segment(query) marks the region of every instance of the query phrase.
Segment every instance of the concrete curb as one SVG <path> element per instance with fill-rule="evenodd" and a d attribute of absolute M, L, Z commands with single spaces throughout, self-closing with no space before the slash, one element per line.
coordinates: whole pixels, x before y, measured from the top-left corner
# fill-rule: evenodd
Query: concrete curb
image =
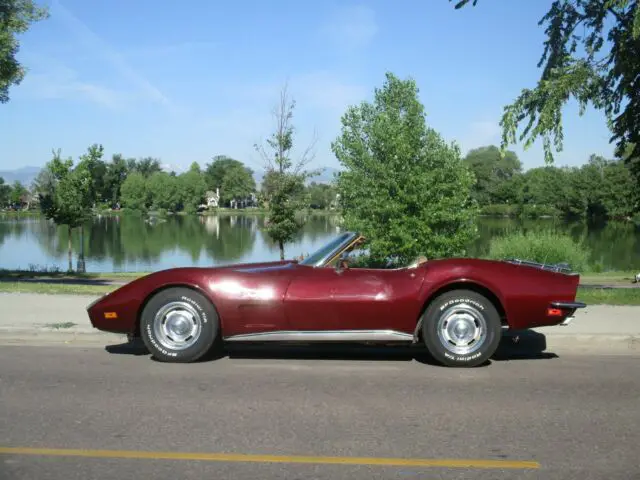
<path fill-rule="evenodd" d="M 0 342 L 11 343 L 22 343 L 26 344 L 34 342 L 67 343 L 93 344 L 97 343 L 107 345 L 113 343 L 120 343 L 128 341 L 126 335 L 95 331 L 84 330 L 37 328 L 29 329 L 10 327 L 0 327 Z"/>

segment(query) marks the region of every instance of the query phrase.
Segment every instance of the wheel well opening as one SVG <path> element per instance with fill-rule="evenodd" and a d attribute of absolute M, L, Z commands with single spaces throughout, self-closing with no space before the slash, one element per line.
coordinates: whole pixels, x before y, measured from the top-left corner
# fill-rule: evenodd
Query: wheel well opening
<path fill-rule="evenodd" d="M 206 294 L 200 289 L 192 285 L 186 284 L 176 283 L 178 284 L 172 284 L 164 285 L 154 290 L 148 294 L 140 305 L 136 314 L 136 322 L 134 336 L 139 337 L 141 332 L 140 333 L 141 316 L 145 308 L 148 303 L 154 296 L 163 291 L 168 289 L 175 288 L 185 288 L 197 292 L 205 297 L 216 311 L 219 318 L 219 314 L 216 307 Z M 221 326 L 223 320 L 219 319 Z"/>
<path fill-rule="evenodd" d="M 500 317 L 502 326 L 508 326 L 505 309 L 498 297 L 489 289 L 478 284 L 470 282 L 454 282 L 443 287 L 432 293 L 425 302 L 420 312 L 417 322 L 418 325 L 422 316 L 431 303 L 439 296 L 447 292 L 455 290 L 470 290 L 486 297 L 491 302 L 498 312 Z M 417 335 L 420 340 L 422 336 L 421 329 L 417 329 Z"/>

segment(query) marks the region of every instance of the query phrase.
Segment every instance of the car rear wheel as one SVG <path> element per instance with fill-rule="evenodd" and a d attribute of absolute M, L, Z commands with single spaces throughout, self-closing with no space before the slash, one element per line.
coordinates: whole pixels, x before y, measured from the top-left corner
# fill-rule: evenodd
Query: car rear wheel
<path fill-rule="evenodd" d="M 444 365 L 452 367 L 473 367 L 483 364 L 494 354 L 500 343 L 502 328 L 499 314 L 492 302 L 482 295 L 471 290 L 453 290 L 438 296 L 428 307 L 424 313 L 421 327 L 425 345 L 431 354 L 436 360 Z"/>
<path fill-rule="evenodd" d="M 219 319 L 216 311 L 207 298 L 198 292 L 188 288 L 179 287 L 162 290 L 151 298 L 142 312 L 140 329 L 142 338 L 146 346 L 154 357 L 159 361 L 181 363 L 192 362 L 201 358 L 212 349 L 219 332 Z"/>

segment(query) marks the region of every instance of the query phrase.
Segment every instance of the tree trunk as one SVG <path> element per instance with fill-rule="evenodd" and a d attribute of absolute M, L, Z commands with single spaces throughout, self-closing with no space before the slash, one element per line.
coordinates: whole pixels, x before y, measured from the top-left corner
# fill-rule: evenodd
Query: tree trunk
<path fill-rule="evenodd" d="M 71 226 L 68 226 L 68 270 L 69 272 L 73 271 L 72 258 L 72 230 Z"/>
<path fill-rule="evenodd" d="M 281 260 L 285 260 L 284 244 L 282 240 L 279 240 L 280 257 Z"/>
<path fill-rule="evenodd" d="M 80 227 L 80 250 L 77 271 L 85 274 L 86 270 L 85 266 L 84 249 L 84 227 L 82 224 Z"/>

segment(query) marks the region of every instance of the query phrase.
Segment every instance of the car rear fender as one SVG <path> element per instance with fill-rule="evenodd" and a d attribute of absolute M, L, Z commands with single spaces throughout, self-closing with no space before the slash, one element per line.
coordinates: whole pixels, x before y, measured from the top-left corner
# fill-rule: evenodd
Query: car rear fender
<path fill-rule="evenodd" d="M 442 294 L 454 290 L 470 290 L 478 293 L 488 298 L 494 306 L 500 315 L 503 326 L 508 326 L 508 317 L 500 290 L 493 286 L 489 286 L 485 282 L 469 278 L 452 278 L 435 284 L 424 281 L 421 294 L 422 306 L 416 324 L 414 335 L 416 342 L 420 335 L 422 321 L 424 313 L 431 303 Z"/>

